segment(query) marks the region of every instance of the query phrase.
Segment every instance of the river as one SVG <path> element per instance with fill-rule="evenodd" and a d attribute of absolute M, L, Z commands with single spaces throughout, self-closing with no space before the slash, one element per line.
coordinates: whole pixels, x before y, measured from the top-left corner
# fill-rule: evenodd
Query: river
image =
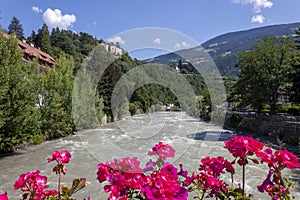
<path fill-rule="evenodd" d="M 190 117 L 184 113 L 178 112 L 160 112 L 147 115 L 140 115 L 119 121 L 119 122 L 102 128 L 82 131 L 70 136 L 57 140 L 47 141 L 39 145 L 29 147 L 28 149 L 20 151 L 12 155 L 0 157 L 0 192 L 7 191 L 10 199 L 15 200 L 20 199 L 21 191 L 13 191 L 13 186 L 20 174 L 39 169 L 42 175 L 48 176 L 48 182 L 51 189 L 56 189 L 56 182 L 57 178 L 52 169 L 55 163 L 48 163 L 45 157 L 51 157 L 52 151 L 65 149 L 71 152 L 72 156 L 71 161 L 67 166 L 67 174 L 62 177 L 63 183 L 69 185 L 74 178 L 85 177 L 88 182 L 88 186 L 74 196 L 78 199 L 86 198 L 90 195 L 91 199 L 102 200 L 106 200 L 108 195 L 103 190 L 103 186 L 97 182 L 97 164 L 114 158 L 129 157 L 137 156 L 141 162 L 143 167 L 149 159 L 147 153 L 157 142 L 162 141 L 171 145 L 176 151 L 175 158 L 168 160 L 176 166 L 182 162 L 186 170 L 195 171 L 198 167 L 201 158 L 208 155 L 212 157 L 217 156 L 223 156 L 229 160 L 233 159 L 223 147 L 226 140 L 233 137 L 233 133 L 218 126 L 206 123 Z M 262 183 L 267 174 L 267 168 L 251 164 L 246 167 L 246 187 L 247 193 L 253 193 L 255 200 L 262 200 L 269 199 L 267 194 L 257 192 L 256 186 Z M 292 171 L 286 170 L 285 175 L 299 182 L 300 179 L 299 170 Z M 297 199 L 300 199 L 300 189 L 298 185 L 293 192 Z M 241 171 L 237 170 L 235 177 L 237 183 L 241 182 Z M 229 176 L 224 179 L 229 181 Z M 192 195 L 188 199 L 193 199 Z"/>

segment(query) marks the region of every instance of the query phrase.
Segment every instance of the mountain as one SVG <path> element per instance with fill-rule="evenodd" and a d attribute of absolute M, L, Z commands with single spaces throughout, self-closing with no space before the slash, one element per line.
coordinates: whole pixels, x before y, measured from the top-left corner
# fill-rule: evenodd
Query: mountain
<path fill-rule="evenodd" d="M 236 66 L 240 52 L 244 51 L 249 50 L 254 43 L 262 38 L 267 36 L 271 37 L 272 36 L 293 35 L 296 29 L 300 27 L 300 23 L 289 23 L 291 24 L 286 24 L 266 26 L 242 31 L 234 32 L 227 33 L 216 37 L 203 43 L 201 46 L 206 50 L 212 58 L 216 64 L 221 74 L 225 76 L 238 76 L 240 71 Z M 179 52 L 177 52 L 161 55 L 146 61 L 164 64 L 169 64 L 177 61 L 182 58 L 176 54 Z M 200 46 L 189 49 L 180 50 L 180 54 L 189 55 L 197 55 L 197 50 Z"/>

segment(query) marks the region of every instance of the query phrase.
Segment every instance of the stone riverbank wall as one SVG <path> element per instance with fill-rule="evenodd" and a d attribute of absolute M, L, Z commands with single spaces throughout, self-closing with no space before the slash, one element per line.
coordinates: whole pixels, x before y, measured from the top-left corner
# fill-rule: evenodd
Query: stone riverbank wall
<path fill-rule="evenodd" d="M 299 144 L 300 136 L 300 117 L 288 116 L 279 116 L 272 115 L 268 116 L 260 116 L 252 117 L 254 116 L 244 117 L 243 118 L 239 126 L 244 129 L 252 131 L 256 133 L 272 137 L 273 138 L 278 139 L 283 142 L 296 145 Z"/>

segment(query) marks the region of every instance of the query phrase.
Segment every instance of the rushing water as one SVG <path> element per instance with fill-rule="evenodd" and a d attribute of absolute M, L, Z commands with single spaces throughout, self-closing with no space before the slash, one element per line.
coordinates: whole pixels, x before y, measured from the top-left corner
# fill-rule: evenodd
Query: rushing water
<path fill-rule="evenodd" d="M 149 115 L 141 115 L 120 121 L 116 124 L 97 129 L 83 131 L 71 136 L 62 139 L 44 142 L 40 145 L 34 146 L 25 151 L 12 155 L 0 158 L 0 192 L 7 191 L 11 200 L 20 199 L 21 191 L 13 191 L 13 184 L 18 178 L 20 174 L 39 169 L 42 175 L 47 175 L 50 188 L 55 189 L 57 177 L 51 170 L 56 163 L 48 163 L 45 158 L 51 156 L 52 151 L 65 149 L 71 152 L 72 156 L 71 162 L 67 166 L 67 175 L 62 178 L 64 184 L 70 185 L 72 180 L 75 178 L 85 177 L 88 181 L 88 186 L 84 189 L 75 195 L 79 199 L 90 197 L 97 200 L 103 200 L 107 199 L 107 194 L 103 192 L 103 186 L 96 181 L 97 164 L 114 158 L 129 157 L 137 156 L 143 165 L 149 160 L 147 153 L 153 145 L 160 141 L 170 144 L 176 150 L 176 154 L 175 158 L 168 160 L 176 166 L 182 162 L 186 170 L 195 171 L 198 167 L 200 159 L 205 156 L 223 156 L 231 161 L 233 159 L 223 147 L 225 143 L 223 142 L 234 136 L 231 132 L 225 130 L 220 127 L 202 122 L 192 118 L 183 113 L 163 112 Z M 267 168 L 251 164 L 246 167 L 246 189 L 248 193 L 254 194 L 254 199 L 262 200 L 269 199 L 265 193 L 264 194 L 257 192 L 256 186 L 262 183 L 267 174 Z M 285 173 L 288 177 L 299 181 L 300 178 L 299 171 L 290 172 L 288 169 Z M 241 183 L 241 171 L 237 170 L 235 177 L 237 183 Z M 293 192 L 297 199 L 300 199 L 300 189 L 298 185 Z M 229 182 L 229 177 L 224 178 Z M 191 195 L 188 199 L 193 199 Z"/>

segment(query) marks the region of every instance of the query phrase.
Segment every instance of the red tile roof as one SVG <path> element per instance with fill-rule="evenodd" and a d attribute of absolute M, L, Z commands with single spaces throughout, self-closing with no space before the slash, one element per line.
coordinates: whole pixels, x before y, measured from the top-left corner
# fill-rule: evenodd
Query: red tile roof
<path fill-rule="evenodd" d="M 28 56 L 32 56 L 36 58 L 37 58 L 41 67 L 45 67 L 46 66 L 39 61 L 42 61 L 48 64 L 48 67 L 52 67 L 52 65 L 56 62 L 54 58 L 45 52 L 42 51 L 38 48 L 34 47 L 34 45 L 30 44 L 29 44 L 26 42 L 18 39 L 18 44 L 21 50 L 24 54 L 23 60 L 30 61 L 30 62 L 33 60 L 28 60 L 27 55 Z M 8 39 L 10 36 L 10 35 L 4 32 L 2 32 L 3 36 Z M 27 56 L 25 56 L 26 54 Z"/>

